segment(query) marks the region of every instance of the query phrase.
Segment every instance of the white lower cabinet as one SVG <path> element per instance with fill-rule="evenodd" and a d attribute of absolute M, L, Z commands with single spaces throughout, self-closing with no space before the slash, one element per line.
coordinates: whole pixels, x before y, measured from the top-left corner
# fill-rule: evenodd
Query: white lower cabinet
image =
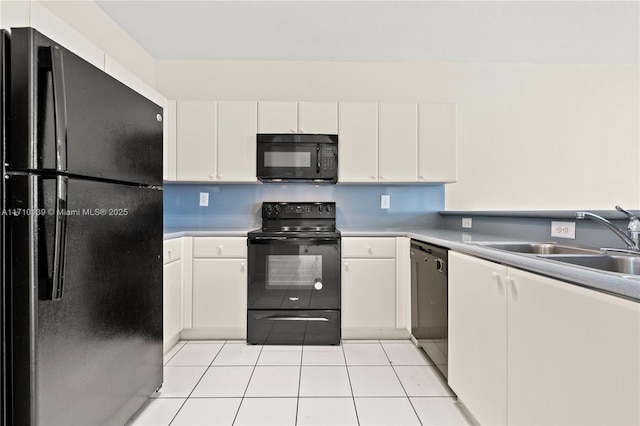
<path fill-rule="evenodd" d="M 507 375 L 506 367 L 507 357 L 506 338 L 507 322 L 506 291 L 504 282 L 507 268 L 498 264 L 463 255 L 450 251 L 448 259 L 448 322 L 449 332 L 448 353 L 449 357 L 448 382 L 450 386 L 481 425 L 505 425 L 507 420 L 506 393 Z"/>
<path fill-rule="evenodd" d="M 194 259 L 193 264 L 193 328 L 213 328 L 233 330 L 237 331 L 246 329 L 247 290 L 246 260 L 240 259 Z"/>
<path fill-rule="evenodd" d="M 631 301 L 450 251 L 449 258 L 449 384 L 462 402 L 481 424 L 537 425 L 640 424 L 640 304 Z"/>
<path fill-rule="evenodd" d="M 246 339 L 247 295 L 246 238 L 207 238 L 193 238 L 192 287 L 192 321 L 191 328 L 182 333 L 187 338 L 199 338 Z"/>
<path fill-rule="evenodd" d="M 183 326 L 182 320 L 183 304 L 183 272 L 182 249 L 182 240 L 181 238 L 164 241 L 163 248 L 164 255 L 163 264 L 163 349 L 165 352 L 173 346 L 179 339 Z"/>
<path fill-rule="evenodd" d="M 343 263 L 342 278 L 342 328 L 395 328 L 396 314 L 396 303 L 395 299 L 396 291 L 396 259 L 345 259 Z"/>
<path fill-rule="evenodd" d="M 396 238 L 344 237 L 342 241 L 341 305 L 342 338 L 349 339 L 393 338 L 409 337 L 404 318 L 399 318 L 405 312 L 405 291 L 398 291 L 397 281 L 398 273 L 398 262 L 396 258 Z"/>

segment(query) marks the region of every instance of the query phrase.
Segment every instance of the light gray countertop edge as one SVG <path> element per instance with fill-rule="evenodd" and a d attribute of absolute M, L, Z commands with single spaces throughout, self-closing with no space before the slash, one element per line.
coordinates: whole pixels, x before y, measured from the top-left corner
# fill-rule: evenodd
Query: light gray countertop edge
<path fill-rule="evenodd" d="M 473 242 L 491 241 L 517 241 L 519 240 L 488 235 L 472 234 L 453 230 L 431 229 L 350 229 L 340 228 L 342 237 L 407 237 L 448 248 L 456 251 L 560 280 L 638 302 L 640 302 L 640 279 L 626 278 L 618 274 L 601 272 L 588 268 L 578 266 L 568 265 L 550 260 L 538 258 L 534 255 L 517 254 L 475 245 Z M 225 229 L 213 230 L 209 229 L 173 230 L 166 230 L 164 234 L 164 240 L 186 236 L 199 237 L 245 237 L 251 229 Z"/>

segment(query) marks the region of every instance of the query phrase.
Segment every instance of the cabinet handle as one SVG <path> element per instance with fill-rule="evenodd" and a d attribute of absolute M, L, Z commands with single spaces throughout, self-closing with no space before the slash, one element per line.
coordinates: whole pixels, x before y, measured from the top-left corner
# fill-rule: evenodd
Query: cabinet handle
<path fill-rule="evenodd" d="M 218 255 L 222 255 L 223 249 L 222 245 L 217 247 Z"/>
<path fill-rule="evenodd" d="M 292 129 L 291 132 L 292 133 L 298 133 L 296 129 Z"/>
<path fill-rule="evenodd" d="M 513 300 L 516 301 L 518 300 L 518 293 L 517 289 L 515 285 L 515 281 L 512 277 L 507 277 L 507 282 L 509 287 L 509 291 Z"/>
<path fill-rule="evenodd" d="M 424 176 L 420 175 L 419 178 L 421 180 L 425 179 L 424 178 Z"/>
<path fill-rule="evenodd" d="M 491 275 L 492 279 L 496 281 L 497 283 L 497 285 L 498 293 L 502 295 L 503 293 L 504 295 L 504 286 L 502 281 L 502 277 L 499 273 L 494 271 Z"/>
<path fill-rule="evenodd" d="M 377 178 L 377 176 L 373 175 L 371 177 L 372 180 L 376 180 Z"/>
<path fill-rule="evenodd" d="M 384 180 L 386 178 L 384 176 L 380 175 L 379 178 L 380 180 Z"/>
<path fill-rule="evenodd" d="M 240 266 L 242 267 L 240 269 L 242 273 L 243 272 L 245 271 L 245 262 L 241 262 Z"/>
<path fill-rule="evenodd" d="M 222 175 L 217 175 L 217 178 L 220 179 L 222 178 Z"/>
<path fill-rule="evenodd" d="M 342 263 L 344 264 L 344 267 L 347 272 L 349 269 L 348 264 L 347 262 Z"/>
<path fill-rule="evenodd" d="M 168 252 L 168 258 L 172 258 L 172 249 L 169 249 Z"/>
<path fill-rule="evenodd" d="M 371 255 L 373 254 L 373 250 L 371 246 L 367 246 L 368 253 Z"/>
<path fill-rule="evenodd" d="M 215 179 L 215 174 L 210 174 L 209 177 L 211 179 Z"/>

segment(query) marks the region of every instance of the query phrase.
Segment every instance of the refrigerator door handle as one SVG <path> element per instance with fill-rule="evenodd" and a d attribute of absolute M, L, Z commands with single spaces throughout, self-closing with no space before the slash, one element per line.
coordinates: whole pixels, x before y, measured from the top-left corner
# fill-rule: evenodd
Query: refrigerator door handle
<path fill-rule="evenodd" d="M 56 147 L 56 172 L 67 172 L 67 119 L 66 96 L 62 50 L 57 46 L 50 46 L 53 86 L 53 98 Z"/>
<path fill-rule="evenodd" d="M 65 262 L 65 243 L 66 239 L 67 209 L 67 200 L 68 178 L 64 176 L 56 176 L 56 183 L 55 227 L 54 240 L 53 267 L 51 283 L 51 300 L 62 300 L 63 292 L 64 266 Z"/>

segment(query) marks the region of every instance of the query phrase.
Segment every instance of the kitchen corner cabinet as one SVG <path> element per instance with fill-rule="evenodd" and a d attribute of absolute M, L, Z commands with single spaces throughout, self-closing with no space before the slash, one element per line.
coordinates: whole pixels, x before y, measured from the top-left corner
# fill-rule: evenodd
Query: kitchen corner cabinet
<path fill-rule="evenodd" d="M 187 333 L 191 336 L 202 338 L 221 338 L 242 339 L 246 338 L 247 292 L 247 238 L 233 237 L 225 238 L 203 237 L 193 239 L 192 314 L 192 330 Z"/>
<path fill-rule="evenodd" d="M 176 176 L 178 181 L 256 182 L 256 126 L 257 102 L 251 102 L 178 101 L 176 115 Z"/>
<path fill-rule="evenodd" d="M 337 134 L 338 123 L 337 102 L 258 102 L 258 133 L 295 133 L 318 134 Z"/>
<path fill-rule="evenodd" d="M 179 339 L 183 326 L 182 320 L 183 298 L 183 238 L 178 238 L 163 241 L 163 348 L 164 352 L 168 351 Z"/>
<path fill-rule="evenodd" d="M 434 103 L 419 103 L 418 108 L 418 182 L 437 182 L 448 183 L 457 181 L 457 127 L 456 104 Z"/>
<path fill-rule="evenodd" d="M 634 302 L 549 278 L 456 253 L 449 252 L 449 385 L 481 424 L 496 423 L 514 425 L 534 424 L 539 425 L 640 424 L 640 305 Z"/>
<path fill-rule="evenodd" d="M 348 338 L 366 338 L 389 337 L 384 334 L 396 329 L 396 238 L 375 238 L 343 237 L 342 242 L 342 259 L 341 310 L 343 337 Z"/>

